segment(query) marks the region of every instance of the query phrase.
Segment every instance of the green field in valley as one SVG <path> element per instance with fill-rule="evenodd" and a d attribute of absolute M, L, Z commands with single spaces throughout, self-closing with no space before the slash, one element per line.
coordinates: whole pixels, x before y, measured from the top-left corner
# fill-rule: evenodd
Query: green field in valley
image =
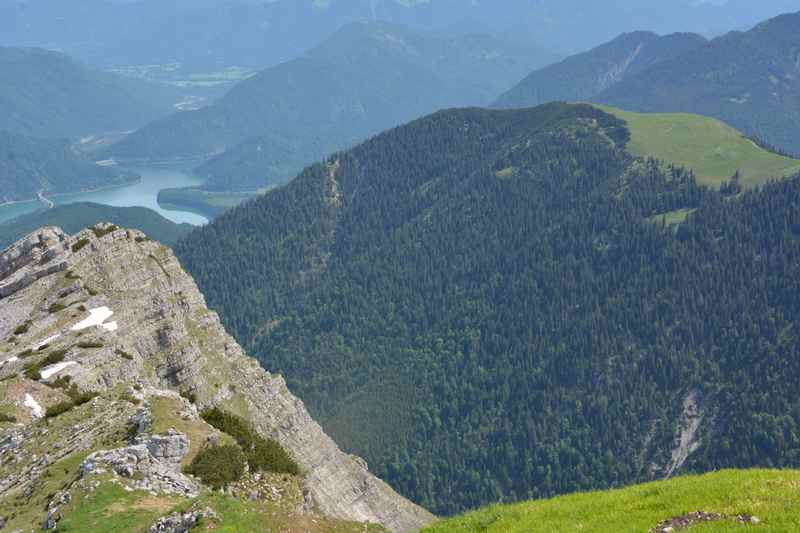
<path fill-rule="evenodd" d="M 770 152 L 760 147 L 737 130 L 714 118 L 684 113 L 650 114 L 629 112 L 605 106 L 598 107 L 626 121 L 631 132 L 631 140 L 628 146 L 631 154 L 642 157 L 652 156 L 665 162 L 694 169 L 699 183 L 717 187 L 731 178 L 736 171 L 740 172 L 742 186 L 749 187 L 760 185 L 772 179 L 780 179 L 800 172 L 800 161 Z"/>
<path fill-rule="evenodd" d="M 689 476 L 635 486 L 623 489 L 570 495 L 551 499 L 504 506 L 493 506 L 436 524 L 426 529 L 423 533 L 459 533 L 472 532 L 527 533 L 533 532 L 640 533 L 673 527 L 675 531 L 688 530 L 699 533 L 718 532 L 800 532 L 800 470 L 728 470 L 700 476 Z M 698 512 L 707 513 L 701 522 Z M 681 527 L 688 521 L 688 527 Z"/>

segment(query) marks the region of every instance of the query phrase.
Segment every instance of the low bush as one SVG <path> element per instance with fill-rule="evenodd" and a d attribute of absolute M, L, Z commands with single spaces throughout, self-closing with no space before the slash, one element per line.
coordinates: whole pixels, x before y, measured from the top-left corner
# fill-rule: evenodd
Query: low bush
<path fill-rule="evenodd" d="M 32 364 L 25 368 L 24 373 L 27 378 L 34 381 L 38 381 L 42 379 L 40 372 L 41 368 L 38 364 Z"/>
<path fill-rule="evenodd" d="M 90 240 L 86 238 L 82 238 L 74 244 L 73 243 L 72 249 L 71 247 L 73 253 L 75 253 L 79 251 L 87 245 L 90 244 Z"/>
<path fill-rule="evenodd" d="M 180 396 L 188 401 L 193 404 L 196 404 L 197 400 L 196 392 L 185 390 L 180 391 Z"/>
<path fill-rule="evenodd" d="M 29 357 L 33 354 L 33 349 L 27 349 L 22 352 L 18 354 L 18 358 L 23 359 Z"/>
<path fill-rule="evenodd" d="M 49 314 L 54 314 L 64 310 L 68 307 L 67 306 L 59 302 L 52 304 L 48 309 Z"/>
<path fill-rule="evenodd" d="M 285 473 L 299 476 L 300 472 L 299 466 L 280 444 L 271 439 L 267 440 L 257 436 L 251 449 L 246 452 L 247 460 L 251 470 L 255 471 Z"/>
<path fill-rule="evenodd" d="M 251 470 L 268 472 L 285 473 L 296 475 L 300 473 L 300 468 L 294 460 L 279 443 L 273 440 L 264 438 L 259 435 L 250 423 L 235 415 L 223 411 L 215 407 L 203 411 L 200 416 L 210 425 L 234 438 L 244 452 Z"/>
<path fill-rule="evenodd" d="M 75 404 L 71 401 L 65 401 L 53 405 L 48 407 L 45 412 L 45 418 L 53 418 L 58 416 L 69 411 L 74 408 Z"/>
<path fill-rule="evenodd" d="M 29 322 L 25 322 L 25 323 L 17 327 L 14 331 L 14 335 L 21 335 L 26 333 L 29 331 L 31 323 Z"/>
<path fill-rule="evenodd" d="M 14 423 L 18 420 L 14 416 L 5 414 L 6 413 L 0 413 L 0 423 Z"/>
<path fill-rule="evenodd" d="M 68 350 L 58 350 L 50 353 L 43 359 L 26 367 L 24 373 L 27 378 L 32 380 L 37 381 L 42 379 L 40 371 L 45 367 L 51 365 L 56 364 L 63 361 Z"/>
<path fill-rule="evenodd" d="M 71 410 L 76 407 L 87 403 L 97 396 L 97 393 L 89 392 L 81 392 L 75 384 L 72 384 L 66 392 L 66 393 L 70 398 L 70 400 L 56 404 L 47 408 L 45 414 L 45 418 L 54 418 Z"/>
<path fill-rule="evenodd" d="M 84 349 L 90 349 L 101 348 L 105 345 L 101 342 L 97 341 L 88 341 L 84 342 L 81 342 L 77 344 L 78 347 Z"/>
<path fill-rule="evenodd" d="M 129 360 L 133 360 L 134 358 L 132 355 L 120 349 L 115 349 L 115 353 L 124 359 Z"/>
<path fill-rule="evenodd" d="M 64 349 L 59 350 L 55 350 L 50 353 L 38 364 L 43 367 L 59 363 L 63 361 L 68 350 Z"/>
<path fill-rule="evenodd" d="M 71 382 L 71 376 L 67 375 L 68 376 L 61 376 L 51 383 L 48 384 L 52 388 L 67 390 L 69 389 Z"/>
<path fill-rule="evenodd" d="M 101 238 L 109 234 L 110 234 L 119 229 L 116 225 L 111 225 L 106 228 L 101 228 L 97 226 L 90 228 L 97 238 Z"/>
<path fill-rule="evenodd" d="M 244 472 L 246 459 L 241 449 L 234 445 L 212 445 L 199 452 L 187 469 L 186 472 L 194 475 L 201 479 L 203 483 L 215 489 L 219 489 L 237 481 L 241 478 Z"/>

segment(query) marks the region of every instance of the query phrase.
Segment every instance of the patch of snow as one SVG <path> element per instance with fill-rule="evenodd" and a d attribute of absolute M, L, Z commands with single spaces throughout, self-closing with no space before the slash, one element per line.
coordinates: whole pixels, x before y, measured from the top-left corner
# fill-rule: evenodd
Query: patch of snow
<path fill-rule="evenodd" d="M 94 163 L 98 166 L 103 167 L 107 167 L 116 166 L 117 162 L 113 159 L 106 159 L 108 160 L 103 160 L 97 161 Z"/>
<path fill-rule="evenodd" d="M 0 367 L 4 366 L 5 364 L 9 364 L 15 362 L 19 360 L 19 358 L 15 356 L 12 357 L 4 361 L 1 361 L 0 363 Z"/>
<path fill-rule="evenodd" d="M 41 406 L 29 393 L 25 395 L 24 405 L 30 409 L 34 418 L 43 418 L 44 414 L 44 411 Z"/>
<path fill-rule="evenodd" d="M 57 339 L 62 335 L 60 333 L 45 339 L 39 343 L 34 347 L 34 350 L 38 350 L 42 347 L 46 345 L 48 345 L 53 341 Z"/>
<path fill-rule="evenodd" d="M 100 326 L 115 313 L 108 308 L 104 306 L 102 307 L 90 310 L 90 316 L 72 327 L 70 331 L 80 331 L 95 326 Z"/>
<path fill-rule="evenodd" d="M 107 330 L 107 331 L 112 332 L 116 331 L 118 328 L 118 324 L 115 320 L 111 322 L 102 324 L 101 327 L 102 327 Z"/>
<path fill-rule="evenodd" d="M 78 364 L 73 361 L 68 361 L 51 365 L 41 370 L 40 374 L 42 379 L 48 379 L 52 376 L 69 367 Z"/>

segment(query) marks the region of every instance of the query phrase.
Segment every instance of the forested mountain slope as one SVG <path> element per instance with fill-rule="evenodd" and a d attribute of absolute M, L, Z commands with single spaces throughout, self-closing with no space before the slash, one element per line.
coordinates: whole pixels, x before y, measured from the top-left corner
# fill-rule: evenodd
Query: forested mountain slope
<path fill-rule="evenodd" d="M 569 57 L 563 61 L 543 68 L 534 72 L 497 99 L 493 106 L 501 108 L 529 107 L 553 101 L 587 101 L 608 88 L 653 65 L 699 47 L 708 42 L 702 36 L 695 34 L 676 34 L 659 36 L 651 32 L 640 31 L 624 34 L 609 42 L 586 52 Z"/>
<path fill-rule="evenodd" d="M 0 47 L 0 70 L 4 74 L 0 78 L 0 130 L 42 137 L 76 137 L 112 131 L 131 130 L 170 112 L 177 98 L 171 89 L 98 71 L 82 65 L 63 54 L 41 49 Z"/>
<path fill-rule="evenodd" d="M 355 23 L 345 27 L 302 57 L 266 70 L 236 86 L 216 104 L 197 111 L 176 114 L 148 125 L 109 150 L 110 155 L 125 159 L 164 159 L 193 156 L 207 156 L 230 149 L 234 150 L 200 171 L 209 176 L 208 189 L 247 189 L 288 180 L 308 163 L 375 133 L 443 107 L 487 103 L 499 92 L 529 71 L 528 64 L 543 64 L 530 48 L 483 36 L 441 37 L 418 33 L 403 27 L 382 23 Z"/>
<path fill-rule="evenodd" d="M 339 444 L 361 455 L 399 491 L 443 515 L 485 504 L 623 484 L 686 471 L 735 466 L 800 466 L 800 404 L 795 391 L 800 344 L 796 342 L 800 253 L 800 179 L 790 179 L 730 197 L 697 185 L 691 172 L 633 158 L 624 150 L 630 136 L 623 121 L 588 105 L 552 104 L 532 109 L 506 111 L 446 110 L 383 134 L 358 147 L 309 168 L 289 184 L 230 212 L 178 243 L 177 252 L 229 329 L 271 370 L 280 371 Z M 653 221 L 676 212 L 693 213 L 684 224 L 667 228 Z"/>
<path fill-rule="evenodd" d="M 708 115 L 718 118 L 749 135 L 756 136 L 777 147 L 794 154 L 800 154 L 800 12 L 780 16 L 765 22 L 746 32 L 734 32 L 716 39 L 693 51 L 660 63 L 627 79 L 594 98 L 598 102 L 605 103 L 632 111 L 655 112 L 673 112 L 678 111 Z"/>
<path fill-rule="evenodd" d="M 39 139 L 0 131 L 0 203 L 15 201 L 36 199 L 39 192 L 50 193 L 63 193 L 98 188 L 131 181 L 135 176 L 121 172 L 113 167 L 102 167 L 74 152 L 68 141 L 61 139 Z"/>

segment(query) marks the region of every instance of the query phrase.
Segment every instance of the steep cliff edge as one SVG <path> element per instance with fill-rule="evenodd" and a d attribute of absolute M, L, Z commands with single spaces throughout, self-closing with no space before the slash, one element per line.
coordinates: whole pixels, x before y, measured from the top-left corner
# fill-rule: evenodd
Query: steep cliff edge
<path fill-rule="evenodd" d="M 184 511 L 199 497 L 213 493 L 181 470 L 205 444 L 230 438 L 205 422 L 199 413 L 214 406 L 249 421 L 262 436 L 276 440 L 296 461 L 302 473 L 294 482 L 286 476 L 265 492 L 295 494 L 291 511 L 298 517 L 320 517 L 314 524 L 332 520 L 379 524 L 392 531 L 417 531 L 434 517 L 392 491 L 390 487 L 369 473 L 363 461 L 342 452 L 311 418 L 302 403 L 289 392 L 282 377 L 265 372 L 227 333 L 170 250 L 139 232 L 101 224 L 70 237 L 57 228 L 42 228 L 0 254 L 0 486 L 0 530 L 6 521 L 10 531 L 23 530 L 33 520 L 68 532 L 81 507 L 93 498 L 72 490 L 75 485 L 101 491 L 110 471 L 112 484 L 121 485 L 126 496 L 141 490 L 162 500 L 154 517 L 163 519 L 176 505 Z M 249 487 L 248 506 L 259 500 L 258 492 Z M 213 508 L 211 523 L 225 520 Z M 246 490 L 240 486 L 227 489 L 227 496 Z M 250 474 L 249 482 L 263 482 L 262 476 Z"/>

